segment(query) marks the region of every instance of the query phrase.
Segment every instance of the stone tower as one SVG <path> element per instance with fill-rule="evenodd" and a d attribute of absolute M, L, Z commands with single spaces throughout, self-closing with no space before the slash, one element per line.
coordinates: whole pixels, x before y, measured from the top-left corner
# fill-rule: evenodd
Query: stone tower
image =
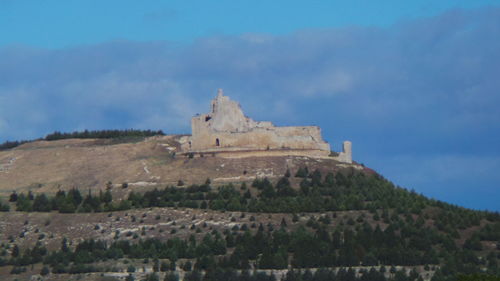
<path fill-rule="evenodd" d="M 352 143 L 349 141 L 344 141 L 343 144 L 343 151 L 339 153 L 338 160 L 338 161 L 346 163 L 352 163 Z"/>

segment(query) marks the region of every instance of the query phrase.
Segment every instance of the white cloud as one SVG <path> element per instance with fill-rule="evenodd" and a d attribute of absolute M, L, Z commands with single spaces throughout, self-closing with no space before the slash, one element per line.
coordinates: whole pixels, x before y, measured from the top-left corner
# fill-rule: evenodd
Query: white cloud
<path fill-rule="evenodd" d="M 162 129 L 166 132 L 188 132 L 192 114 L 206 112 L 217 88 L 225 88 L 227 94 L 239 101 L 248 115 L 257 120 L 268 120 L 282 125 L 315 123 L 321 126 L 326 139 L 338 140 L 341 136 L 354 141 L 355 155 L 364 155 L 357 160 L 368 163 L 374 158 L 373 165 L 387 175 L 408 186 L 423 190 L 429 185 L 428 179 L 434 179 L 448 188 L 452 185 L 465 187 L 475 180 L 483 184 L 498 184 L 500 180 L 497 175 L 500 137 L 500 114 L 498 110 L 500 81 L 497 77 L 500 72 L 500 37 L 496 36 L 500 22 L 500 8 L 491 8 L 473 12 L 461 11 L 383 28 L 357 27 L 302 31 L 282 36 L 247 34 L 240 36 L 210 37 L 196 41 L 188 46 L 172 46 L 165 42 L 140 42 L 120 41 L 60 50 L 41 50 L 25 47 L 0 48 L 0 140 L 36 138 L 54 130 L 69 131 L 80 129 L 128 128 Z M 409 151 L 421 156 L 405 155 Z"/>
<path fill-rule="evenodd" d="M 354 85 L 354 80 L 353 75 L 344 70 L 336 69 L 331 70 L 327 70 L 323 73 L 321 73 L 310 81 L 303 81 L 304 86 L 300 90 L 304 95 L 308 97 L 319 96 L 332 96 L 347 93 L 353 89 Z"/>

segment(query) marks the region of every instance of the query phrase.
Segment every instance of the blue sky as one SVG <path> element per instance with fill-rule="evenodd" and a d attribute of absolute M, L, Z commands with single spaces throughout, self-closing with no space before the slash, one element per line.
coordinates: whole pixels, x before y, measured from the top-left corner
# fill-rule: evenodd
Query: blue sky
<path fill-rule="evenodd" d="M 57 48 L 87 44 L 94 44 L 114 40 L 131 40 L 148 41 L 165 40 L 173 42 L 190 42 L 200 37 L 218 35 L 238 35 L 244 33 L 288 34 L 303 29 L 330 28 L 356 25 L 365 26 L 387 26 L 397 22 L 432 16 L 454 8 L 474 8 L 498 4 L 498 1 L 485 0 L 473 1 L 468 0 L 442 1 L 429 0 L 421 1 L 307 1 L 266 1 L 260 0 L 236 1 L 232 0 L 210 1 L 177 0 L 164 1 L 154 0 L 145 2 L 134 0 L 64 0 L 27 1 L 23 0 L 0 0 L 0 45 L 19 44 L 49 48 Z"/>
<path fill-rule="evenodd" d="M 247 114 L 257 120 L 269 120 L 279 125 L 319 125 L 334 149 L 339 151 L 342 140 L 352 140 L 355 160 L 375 169 L 397 184 L 435 198 L 477 209 L 500 210 L 500 109 L 500 79 L 500 1 L 219 1 L 215 4 L 208 1 L 0 1 L 0 141 L 37 138 L 55 130 L 68 131 L 87 129 L 129 128 L 160 129 L 170 133 L 189 133 L 189 119 L 193 114 L 207 111 L 209 101 L 220 88 L 239 101 Z"/>

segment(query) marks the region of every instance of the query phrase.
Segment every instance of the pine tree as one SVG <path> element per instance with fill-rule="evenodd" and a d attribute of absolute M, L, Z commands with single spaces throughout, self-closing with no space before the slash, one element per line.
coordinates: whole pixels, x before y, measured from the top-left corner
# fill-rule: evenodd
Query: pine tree
<path fill-rule="evenodd" d="M 308 169 L 307 167 L 300 167 L 297 171 L 295 175 L 295 177 L 304 178 L 308 177 L 309 174 Z"/>

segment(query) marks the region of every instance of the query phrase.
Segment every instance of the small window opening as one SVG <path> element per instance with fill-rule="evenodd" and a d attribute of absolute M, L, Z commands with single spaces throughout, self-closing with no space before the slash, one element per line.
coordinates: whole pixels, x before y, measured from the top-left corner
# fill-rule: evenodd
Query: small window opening
<path fill-rule="evenodd" d="M 209 121 L 211 118 L 210 116 L 206 116 L 205 118 L 205 122 Z"/>
<path fill-rule="evenodd" d="M 218 138 L 216 138 L 216 144 L 215 142 L 216 146 L 220 146 L 220 142 Z"/>

